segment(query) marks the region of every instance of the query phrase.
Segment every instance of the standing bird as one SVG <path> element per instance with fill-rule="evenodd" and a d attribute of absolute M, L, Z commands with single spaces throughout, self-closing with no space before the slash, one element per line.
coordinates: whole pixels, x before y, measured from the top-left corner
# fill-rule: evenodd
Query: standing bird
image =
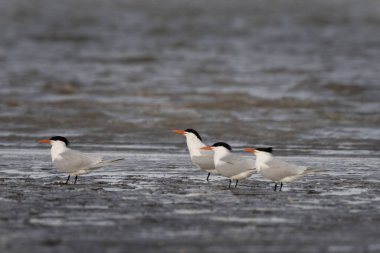
<path fill-rule="evenodd" d="M 255 164 L 254 160 L 248 159 L 231 154 L 232 149 L 230 145 L 221 141 L 210 146 L 206 146 L 201 148 L 203 150 L 214 150 L 214 161 L 215 167 L 219 174 L 229 178 L 229 184 L 228 188 L 230 188 L 232 180 L 236 180 L 235 188 L 236 188 L 239 180 L 247 178 L 256 172 Z"/>
<path fill-rule="evenodd" d="M 288 182 L 292 182 L 302 177 L 307 174 L 315 172 L 317 170 L 308 168 L 304 166 L 300 166 L 294 165 L 273 157 L 272 152 L 272 148 L 246 148 L 245 151 L 256 155 L 256 167 L 258 172 L 264 177 L 274 182 L 275 183 L 274 190 L 275 192 L 277 189 L 277 184 L 280 183 L 280 187 L 279 191 L 283 190 L 282 189 L 283 183 Z"/>
<path fill-rule="evenodd" d="M 173 130 L 173 132 L 182 135 L 186 136 L 186 141 L 192 163 L 197 167 L 202 170 L 208 172 L 208 176 L 207 176 L 206 180 L 209 181 L 209 177 L 211 173 L 214 174 L 218 174 L 215 168 L 214 163 L 213 156 L 213 152 L 199 149 L 207 145 L 202 142 L 202 139 L 198 132 L 192 129 L 187 129 L 185 130 Z"/>
<path fill-rule="evenodd" d="M 76 184 L 77 179 L 78 175 L 87 174 L 96 169 L 106 166 L 124 159 L 107 160 L 103 160 L 100 156 L 89 154 L 85 154 L 78 151 L 73 150 L 69 148 L 69 141 L 64 137 L 58 136 L 54 136 L 47 140 L 40 140 L 37 142 L 43 143 L 47 143 L 51 145 L 51 152 L 52 162 L 59 172 L 68 173 L 69 175 L 66 181 L 67 185 L 71 176 L 75 176 L 75 180 L 74 184 Z"/>

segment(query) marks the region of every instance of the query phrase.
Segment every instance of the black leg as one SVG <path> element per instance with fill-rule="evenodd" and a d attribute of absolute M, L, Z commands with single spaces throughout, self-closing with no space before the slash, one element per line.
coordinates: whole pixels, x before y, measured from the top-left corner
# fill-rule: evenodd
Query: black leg
<path fill-rule="evenodd" d="M 75 176 L 75 179 L 74 184 L 76 184 L 78 176 Z"/>
<path fill-rule="evenodd" d="M 66 184 L 68 184 L 70 177 L 70 175 L 69 175 L 66 181 Z"/>
<path fill-rule="evenodd" d="M 229 187 L 228 187 L 230 190 L 231 182 L 232 182 L 230 178 L 229 181 Z"/>
<path fill-rule="evenodd" d="M 274 190 L 275 192 L 277 189 L 277 183 L 275 183 Z"/>
<path fill-rule="evenodd" d="M 236 180 L 235 188 L 236 188 L 238 184 L 238 180 Z"/>
<path fill-rule="evenodd" d="M 209 177 L 211 173 L 208 173 L 207 179 L 206 177 L 207 182 L 209 182 Z"/>
<path fill-rule="evenodd" d="M 281 191 L 283 186 L 283 183 L 281 182 L 279 191 Z"/>

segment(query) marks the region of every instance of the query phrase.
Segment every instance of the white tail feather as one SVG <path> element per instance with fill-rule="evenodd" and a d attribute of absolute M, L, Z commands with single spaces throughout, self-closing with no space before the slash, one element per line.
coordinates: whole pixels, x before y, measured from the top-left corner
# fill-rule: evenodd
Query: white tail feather
<path fill-rule="evenodd" d="M 118 162 L 122 160 L 124 160 L 124 158 L 119 158 L 121 159 L 108 160 L 102 161 L 94 166 L 97 167 L 101 167 L 106 166 L 110 164 L 112 164 Z"/>

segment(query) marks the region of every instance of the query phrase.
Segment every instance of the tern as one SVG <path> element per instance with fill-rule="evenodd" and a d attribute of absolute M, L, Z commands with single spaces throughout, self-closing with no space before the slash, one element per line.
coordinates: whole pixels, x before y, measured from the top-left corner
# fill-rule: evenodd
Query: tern
<path fill-rule="evenodd" d="M 37 141 L 43 143 L 47 143 L 51 145 L 51 156 L 53 164 L 59 172 L 68 173 L 69 175 L 66 181 L 67 185 L 71 176 L 75 176 L 75 185 L 79 174 L 80 175 L 87 174 L 96 169 L 106 166 L 124 159 L 107 160 L 103 160 L 101 156 L 91 154 L 87 154 L 77 151 L 73 150 L 67 146 L 69 146 L 69 141 L 65 137 L 59 136 L 55 136 L 48 139 Z"/>
<path fill-rule="evenodd" d="M 190 154 L 190 158 L 193 164 L 200 169 L 208 172 L 206 180 L 209 181 L 210 174 L 218 174 L 214 166 L 213 153 L 212 151 L 207 151 L 199 149 L 207 145 L 202 142 L 202 139 L 198 132 L 193 129 L 187 129 L 185 130 L 173 130 L 173 132 L 185 136 L 188 149 Z"/>
<path fill-rule="evenodd" d="M 281 160 L 273 157 L 272 152 L 272 148 L 246 148 L 245 151 L 256 155 L 256 167 L 258 172 L 264 177 L 274 182 L 275 183 L 274 190 L 275 192 L 277 189 L 277 184 L 281 183 L 279 191 L 281 191 L 283 184 L 287 182 L 292 182 L 302 177 L 307 174 L 313 173 L 317 171 L 316 169 L 312 169 L 304 166 L 298 166 Z"/>
<path fill-rule="evenodd" d="M 250 159 L 246 159 L 242 157 L 232 154 L 232 149 L 230 145 L 221 141 L 210 146 L 206 146 L 201 148 L 203 150 L 214 150 L 214 161 L 215 167 L 218 173 L 224 176 L 229 178 L 229 184 L 228 188 L 230 188 L 232 180 L 236 180 L 235 188 L 236 188 L 239 180 L 244 179 L 250 176 L 256 172 L 255 161 Z"/>

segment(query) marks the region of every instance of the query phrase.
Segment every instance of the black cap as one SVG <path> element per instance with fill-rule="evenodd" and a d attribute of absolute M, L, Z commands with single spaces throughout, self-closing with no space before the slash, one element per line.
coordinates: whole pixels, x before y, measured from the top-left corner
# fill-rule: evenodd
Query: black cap
<path fill-rule="evenodd" d="M 185 132 L 193 133 L 193 134 L 197 136 L 198 139 L 202 141 L 202 139 L 198 132 L 193 129 L 186 129 Z"/>
<path fill-rule="evenodd" d="M 256 150 L 265 152 L 270 153 L 272 153 L 273 150 L 272 147 L 256 147 L 258 148 L 253 148 Z"/>
<path fill-rule="evenodd" d="M 222 142 L 218 142 L 212 145 L 214 147 L 222 146 L 231 151 L 232 149 L 230 145 L 226 143 Z"/>
<path fill-rule="evenodd" d="M 69 142 L 65 137 L 59 136 L 54 136 L 50 138 L 50 140 L 57 141 L 61 141 L 65 143 L 67 147 L 68 145 L 69 147 Z"/>

